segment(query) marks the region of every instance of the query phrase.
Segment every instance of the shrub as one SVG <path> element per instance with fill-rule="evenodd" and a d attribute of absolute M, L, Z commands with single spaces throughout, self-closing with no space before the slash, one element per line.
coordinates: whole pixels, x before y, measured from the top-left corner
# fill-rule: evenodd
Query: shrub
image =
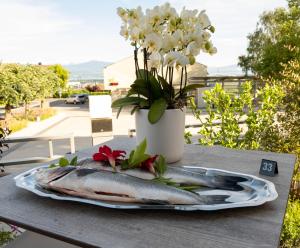
<path fill-rule="evenodd" d="M 88 85 L 84 88 L 90 92 L 100 92 L 104 90 L 104 85 L 102 84 L 99 84 L 95 85 Z"/>
<path fill-rule="evenodd" d="M 199 143 L 203 145 L 211 145 L 218 144 L 229 148 L 252 149 L 262 149 L 266 148 L 265 136 L 267 137 L 276 120 L 277 107 L 283 97 L 283 93 L 279 86 L 266 84 L 257 94 L 258 98 L 260 99 L 257 104 L 254 104 L 254 100 L 252 92 L 252 86 L 251 82 L 247 82 L 242 85 L 242 90 L 239 97 L 230 95 L 218 84 L 210 91 L 205 91 L 203 99 L 206 103 L 206 111 L 208 115 L 205 122 L 200 119 L 201 110 L 198 110 L 193 100 L 191 102 L 191 108 L 196 118 L 201 122 L 202 126 L 199 131 L 200 136 Z M 245 127 L 240 126 L 240 124 L 244 119 Z M 187 141 L 189 141 L 188 133 L 186 135 Z"/>
<path fill-rule="evenodd" d="M 289 200 L 285 217 L 284 221 L 283 228 L 281 235 L 281 240 L 280 245 L 281 243 L 281 248 L 293 248 L 300 247 L 300 200 Z"/>
<path fill-rule="evenodd" d="M 199 132 L 202 137 L 198 140 L 202 144 L 207 145 L 220 144 L 224 146 L 232 148 L 259 149 L 270 151 L 281 152 L 296 153 L 298 157 L 298 161 L 295 167 L 295 173 L 293 179 L 291 192 L 282 232 L 281 239 L 281 248 L 300 247 L 300 211 L 299 190 L 298 186 L 300 179 L 299 165 L 300 151 L 299 141 L 300 129 L 300 63 L 293 61 L 284 66 L 281 81 L 273 80 L 271 84 L 266 84 L 258 93 L 259 100 L 257 106 L 254 105 L 251 96 L 251 86 L 248 82 L 243 86 L 243 90 L 239 98 L 229 96 L 218 84 L 213 90 L 205 92 L 204 100 L 207 104 L 206 108 L 208 115 L 206 122 L 202 122 L 200 118 L 201 111 L 198 111 L 193 101 L 191 106 L 197 119 L 203 124 Z M 245 128 L 239 126 L 239 120 L 245 119 Z M 187 132 L 185 135 L 187 142 L 190 142 L 191 134 Z M 216 121 L 222 121 L 217 125 L 212 125 Z M 278 113 L 279 106 L 283 108 Z"/>

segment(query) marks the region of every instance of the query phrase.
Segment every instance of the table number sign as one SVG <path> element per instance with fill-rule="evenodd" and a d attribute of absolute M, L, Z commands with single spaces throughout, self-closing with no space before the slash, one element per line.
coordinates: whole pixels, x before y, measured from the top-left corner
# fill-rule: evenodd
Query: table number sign
<path fill-rule="evenodd" d="M 268 160 L 266 159 L 262 159 L 259 173 L 263 175 L 270 176 L 276 176 L 274 175 L 278 174 L 278 166 L 276 161 Z"/>

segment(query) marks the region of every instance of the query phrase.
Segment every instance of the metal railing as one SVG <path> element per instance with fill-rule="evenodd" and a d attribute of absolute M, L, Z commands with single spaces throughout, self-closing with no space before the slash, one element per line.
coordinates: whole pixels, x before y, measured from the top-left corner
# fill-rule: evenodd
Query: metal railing
<path fill-rule="evenodd" d="M 10 138 L 9 138 L 4 142 L 7 144 L 16 143 L 20 143 L 36 141 L 48 141 L 49 149 L 49 156 L 47 157 L 31 157 L 18 160 L 0 160 L 0 166 L 4 167 L 5 166 L 17 165 L 24 164 L 39 163 L 46 162 L 57 159 L 63 156 L 59 155 L 54 155 L 53 146 L 53 141 L 56 140 L 69 139 L 70 143 L 70 152 L 71 154 L 75 153 L 75 142 L 74 135 L 72 134 L 65 134 L 67 135 L 53 136 L 48 136 L 32 137 Z"/>
<path fill-rule="evenodd" d="M 189 83 L 193 84 L 197 83 L 198 84 L 203 84 L 203 87 L 213 87 L 216 83 L 220 83 L 222 86 L 222 88 L 228 91 L 238 95 L 240 94 L 242 87 L 241 87 L 244 82 L 250 81 L 252 82 L 253 92 L 254 98 L 255 98 L 259 83 L 261 83 L 261 81 L 258 77 L 252 76 L 208 76 L 204 77 L 190 77 L 189 79 Z"/>

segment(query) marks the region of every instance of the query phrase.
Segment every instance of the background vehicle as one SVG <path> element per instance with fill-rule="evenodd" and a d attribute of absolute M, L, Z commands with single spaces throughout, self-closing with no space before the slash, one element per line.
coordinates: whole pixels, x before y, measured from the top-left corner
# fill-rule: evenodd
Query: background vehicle
<path fill-rule="evenodd" d="M 71 103 L 75 104 L 79 103 L 84 104 L 88 99 L 88 95 L 86 94 L 75 94 L 73 95 L 72 95 L 65 100 L 65 103 Z"/>

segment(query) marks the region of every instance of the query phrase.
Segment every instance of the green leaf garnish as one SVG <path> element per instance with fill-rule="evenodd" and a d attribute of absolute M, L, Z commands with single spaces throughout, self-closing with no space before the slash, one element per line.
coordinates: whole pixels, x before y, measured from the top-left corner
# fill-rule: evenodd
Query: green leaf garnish
<path fill-rule="evenodd" d="M 167 168 L 166 162 L 164 157 L 161 155 L 160 154 L 158 158 L 155 162 L 155 166 L 154 164 L 155 171 L 158 175 L 159 177 L 163 175 L 165 172 Z"/>
<path fill-rule="evenodd" d="M 76 155 L 70 162 L 70 165 L 76 166 L 78 161 L 78 159 Z"/>
<path fill-rule="evenodd" d="M 50 168 L 54 168 L 58 166 L 59 165 L 53 164 L 52 164 L 48 167 Z"/>
<path fill-rule="evenodd" d="M 202 186 L 196 185 L 181 185 L 176 187 L 178 187 L 178 188 L 183 190 L 192 191 L 200 188 Z"/>
<path fill-rule="evenodd" d="M 59 166 L 63 167 L 69 165 L 70 164 L 68 160 L 67 159 L 63 157 L 64 158 L 60 158 L 59 161 Z"/>
<path fill-rule="evenodd" d="M 149 155 L 145 154 L 147 146 L 147 142 L 145 138 L 136 148 L 136 149 L 131 152 L 128 161 L 130 165 L 134 166 L 138 165 L 150 157 Z"/>
<path fill-rule="evenodd" d="M 175 187 L 179 189 L 189 191 L 195 193 L 194 190 L 198 189 L 202 186 L 196 185 L 182 185 L 173 181 L 172 182 L 172 178 L 167 178 L 160 176 L 155 178 L 152 181 L 163 184 L 173 187 Z"/>
<path fill-rule="evenodd" d="M 48 169 L 49 168 L 54 168 L 60 166 L 60 167 L 64 167 L 69 165 L 73 166 L 77 166 L 78 160 L 77 156 L 75 156 L 75 158 L 74 156 L 70 162 L 67 158 L 63 157 L 59 159 L 58 164 L 53 164 L 49 165 Z"/>

